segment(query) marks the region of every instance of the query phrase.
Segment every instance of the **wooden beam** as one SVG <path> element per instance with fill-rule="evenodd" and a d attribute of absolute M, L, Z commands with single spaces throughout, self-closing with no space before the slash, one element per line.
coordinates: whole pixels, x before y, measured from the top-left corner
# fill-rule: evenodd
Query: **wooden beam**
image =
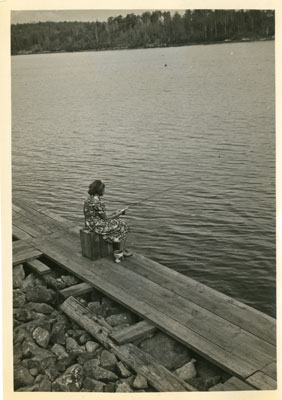
<path fill-rule="evenodd" d="M 51 271 L 51 269 L 45 264 L 40 261 L 35 259 L 36 260 L 31 260 L 27 261 L 27 265 L 35 272 L 40 275 L 44 275 L 50 273 Z"/>
<path fill-rule="evenodd" d="M 27 261 L 33 259 L 40 257 L 42 254 L 42 252 L 38 250 L 29 244 L 20 240 L 13 242 L 13 265 L 16 265 Z"/>
<path fill-rule="evenodd" d="M 60 290 L 60 294 L 64 297 L 66 298 L 72 296 L 77 296 L 88 293 L 92 292 L 94 287 L 85 282 L 83 282 L 78 284 L 77 284 L 64 289 Z"/>
<path fill-rule="evenodd" d="M 246 381 L 258 389 L 263 390 L 276 390 L 277 388 L 277 382 L 273 379 L 264 373 L 260 371 L 258 371 L 247 379 Z"/>
<path fill-rule="evenodd" d="M 278 363 L 274 362 L 270 364 L 261 369 L 261 373 L 262 372 L 271 377 L 272 379 L 277 380 L 277 364 Z"/>
<path fill-rule="evenodd" d="M 196 391 L 196 389 L 182 381 L 164 367 L 158 364 L 156 360 L 146 353 L 131 344 L 120 346 L 114 344 L 109 336 L 110 330 L 99 324 L 99 321 L 95 315 L 96 322 L 93 319 L 94 314 L 80 304 L 77 300 L 70 296 L 61 306 L 61 310 L 78 324 L 86 330 L 105 347 L 113 351 L 117 357 L 138 373 L 146 377 L 150 384 L 159 391 Z"/>
<path fill-rule="evenodd" d="M 32 236 L 27 233 L 23 230 L 15 225 L 13 225 L 12 228 L 12 236 L 17 239 L 19 240 L 23 240 L 31 238 Z"/>
<path fill-rule="evenodd" d="M 111 334 L 111 338 L 117 343 L 120 345 L 123 344 L 132 342 L 145 336 L 156 331 L 157 329 L 155 326 L 148 322 L 144 320 L 137 323 L 114 332 Z"/>

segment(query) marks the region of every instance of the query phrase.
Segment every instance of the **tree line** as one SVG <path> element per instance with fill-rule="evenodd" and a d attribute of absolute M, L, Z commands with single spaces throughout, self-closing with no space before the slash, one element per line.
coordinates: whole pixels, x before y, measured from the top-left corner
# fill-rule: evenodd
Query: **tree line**
<path fill-rule="evenodd" d="M 46 22 L 15 24 L 11 25 L 11 55 L 31 53 L 54 52 L 67 52 L 95 50 L 135 48 L 160 47 L 229 41 L 265 39 L 273 38 L 275 33 L 275 20 L 274 11 L 270 10 L 186 10 L 182 16 L 177 11 L 173 14 L 168 11 L 147 11 L 138 16 L 131 12 L 125 16 L 109 17 L 106 22 Z"/>

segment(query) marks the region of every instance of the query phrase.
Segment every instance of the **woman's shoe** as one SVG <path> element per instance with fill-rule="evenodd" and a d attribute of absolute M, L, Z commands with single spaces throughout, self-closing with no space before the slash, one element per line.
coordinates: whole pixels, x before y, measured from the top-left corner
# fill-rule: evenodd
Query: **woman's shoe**
<path fill-rule="evenodd" d="M 116 263 L 120 263 L 122 260 L 124 255 L 123 251 L 119 250 L 115 250 L 114 253 L 114 260 Z"/>
<path fill-rule="evenodd" d="M 128 251 L 130 250 L 125 249 L 123 252 L 124 257 L 129 257 L 133 255 L 133 252 Z"/>

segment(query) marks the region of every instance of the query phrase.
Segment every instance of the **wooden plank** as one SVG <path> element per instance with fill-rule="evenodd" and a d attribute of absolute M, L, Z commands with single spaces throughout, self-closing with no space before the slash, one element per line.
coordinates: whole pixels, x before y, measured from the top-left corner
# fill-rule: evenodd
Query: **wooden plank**
<path fill-rule="evenodd" d="M 127 259 L 123 262 L 123 266 L 128 269 L 159 284 L 191 301 L 236 325 L 270 343 L 276 345 L 276 323 L 275 319 L 232 298 L 192 279 L 145 257 L 139 254 L 135 254 L 135 256 Z"/>
<path fill-rule="evenodd" d="M 121 347 L 113 344 L 109 336 L 110 331 L 96 321 L 93 320 L 93 314 L 86 308 L 81 305 L 77 300 L 70 296 L 61 306 L 61 310 L 78 324 L 85 329 L 101 343 L 105 347 L 112 350 L 118 357 L 120 359 L 136 371 L 146 377 L 152 386 L 159 391 L 179 391 L 196 390 L 191 386 L 186 384 L 164 367 L 160 366 L 152 357 L 139 349 L 135 346 L 131 345 L 125 345 Z"/>
<path fill-rule="evenodd" d="M 209 391 L 247 391 L 256 390 L 254 387 L 239 379 L 235 377 L 233 377 L 224 382 L 225 383 L 220 383 L 216 385 L 209 389 Z"/>
<path fill-rule="evenodd" d="M 217 345 L 188 328 L 184 326 L 151 305 L 144 301 L 144 297 L 139 298 L 135 295 L 125 290 L 114 282 L 99 276 L 97 269 L 93 270 L 93 263 L 89 260 L 75 254 L 70 254 L 69 247 L 65 248 L 58 245 L 58 239 L 54 243 L 49 236 L 43 240 L 39 238 L 33 240 L 34 244 L 43 251 L 52 259 L 57 262 L 63 267 L 81 279 L 89 283 L 99 290 L 120 303 L 148 320 L 165 332 L 189 347 L 212 362 L 233 374 L 245 378 L 257 371 L 257 367 L 248 362 L 241 360 L 238 356 L 227 351 L 219 345 Z"/>
<path fill-rule="evenodd" d="M 44 217 L 39 214 L 35 216 L 30 212 L 26 211 L 24 211 L 20 213 L 13 213 L 13 222 L 18 220 L 22 220 L 26 225 L 31 227 L 43 235 L 51 233 L 55 231 L 55 230 L 54 226 L 49 222 L 51 221 L 46 221 L 47 217 L 43 218 Z"/>
<path fill-rule="evenodd" d="M 154 358 L 137 347 L 130 343 L 119 346 L 113 346 L 112 348 L 119 359 L 135 370 L 136 372 L 145 377 L 152 386 L 161 392 L 174 392 L 193 391 L 197 391 L 194 387 L 182 381 L 172 373 L 163 366 L 158 363 Z"/>
<path fill-rule="evenodd" d="M 64 289 L 60 290 L 60 293 L 66 298 L 72 296 L 77 296 L 91 292 L 93 290 L 93 286 L 92 286 L 85 282 L 82 282 L 82 283 L 74 285 Z"/>
<path fill-rule="evenodd" d="M 270 364 L 261 369 L 261 373 L 262 372 L 271 377 L 272 379 L 277 380 L 277 364 L 278 363 L 274 362 Z"/>
<path fill-rule="evenodd" d="M 36 260 L 31 260 L 27 262 L 27 265 L 35 272 L 40 275 L 44 275 L 50 273 L 51 271 L 51 269 L 45 264 L 40 261 L 35 259 Z"/>
<path fill-rule="evenodd" d="M 111 336 L 114 341 L 120 345 L 123 344 L 132 342 L 145 336 L 150 333 L 156 332 L 157 328 L 150 323 L 144 320 L 137 323 L 119 330 L 112 333 Z"/>
<path fill-rule="evenodd" d="M 258 371 L 247 379 L 246 381 L 258 389 L 263 390 L 276 390 L 277 388 L 277 382 L 269 376 L 264 373 L 260 371 Z"/>
<path fill-rule="evenodd" d="M 29 244 L 26 243 L 19 240 L 14 242 L 13 243 L 13 265 L 16 265 L 25 262 L 25 261 L 40 257 L 43 253 L 41 252 Z"/>
<path fill-rule="evenodd" d="M 13 225 L 12 228 L 12 236 L 17 239 L 22 240 L 28 239 L 31 238 L 31 235 L 30 235 L 21 229 L 19 228 L 15 225 Z"/>
<path fill-rule="evenodd" d="M 42 235 L 42 231 L 40 231 L 37 227 L 30 223 L 30 221 L 26 219 L 21 216 L 14 216 L 13 214 L 13 218 L 12 220 L 13 226 L 15 226 L 25 232 L 29 235 L 33 237 L 37 237 L 41 235 Z"/>

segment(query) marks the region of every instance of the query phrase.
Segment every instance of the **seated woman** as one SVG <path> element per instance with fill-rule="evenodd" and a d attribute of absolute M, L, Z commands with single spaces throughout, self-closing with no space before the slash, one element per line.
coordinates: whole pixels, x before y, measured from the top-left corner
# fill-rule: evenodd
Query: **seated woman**
<path fill-rule="evenodd" d="M 124 221 L 118 217 L 125 214 L 126 209 L 118 210 L 113 214 L 108 217 L 105 210 L 105 204 L 101 201 L 101 197 L 104 195 L 105 189 L 105 184 L 100 180 L 96 180 L 90 184 L 88 192 L 89 195 L 84 204 L 85 227 L 89 230 L 101 235 L 102 235 L 103 239 L 111 243 L 113 242 L 115 262 L 120 262 L 125 255 L 127 257 L 133 255 L 125 247 L 126 240 L 129 228 L 125 221 Z"/>

